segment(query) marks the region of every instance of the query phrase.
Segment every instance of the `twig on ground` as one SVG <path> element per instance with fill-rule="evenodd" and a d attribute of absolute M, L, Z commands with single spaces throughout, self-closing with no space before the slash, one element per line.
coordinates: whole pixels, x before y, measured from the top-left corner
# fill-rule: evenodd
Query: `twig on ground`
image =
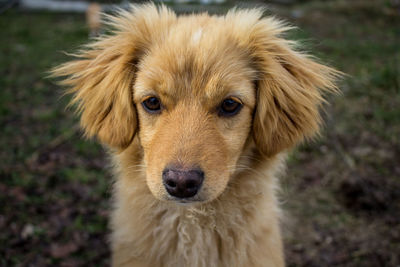
<path fill-rule="evenodd" d="M 70 128 L 54 138 L 50 142 L 43 146 L 39 148 L 27 158 L 26 163 L 29 165 L 37 160 L 40 155 L 44 152 L 55 148 L 67 141 L 69 139 L 80 130 L 80 128 L 79 124 L 75 124 Z"/>

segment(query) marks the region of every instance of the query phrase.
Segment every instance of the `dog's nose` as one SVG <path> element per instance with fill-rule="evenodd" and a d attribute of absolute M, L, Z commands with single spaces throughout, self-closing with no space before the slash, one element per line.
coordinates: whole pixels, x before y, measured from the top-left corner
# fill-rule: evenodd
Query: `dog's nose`
<path fill-rule="evenodd" d="M 179 198 L 187 198 L 195 196 L 200 188 L 204 179 L 204 172 L 196 169 L 192 170 L 183 170 L 166 168 L 162 174 L 164 185 L 168 193 L 172 196 Z"/>

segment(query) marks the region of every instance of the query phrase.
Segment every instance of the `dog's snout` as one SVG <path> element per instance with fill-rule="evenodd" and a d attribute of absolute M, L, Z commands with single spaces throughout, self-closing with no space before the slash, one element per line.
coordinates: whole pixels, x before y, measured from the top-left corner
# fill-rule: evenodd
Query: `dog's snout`
<path fill-rule="evenodd" d="M 179 198 L 187 198 L 195 196 L 199 190 L 203 182 L 204 178 L 204 172 L 200 170 L 194 169 L 196 170 L 188 170 L 170 169 L 168 168 L 163 171 L 162 176 L 165 188 L 170 195 Z"/>

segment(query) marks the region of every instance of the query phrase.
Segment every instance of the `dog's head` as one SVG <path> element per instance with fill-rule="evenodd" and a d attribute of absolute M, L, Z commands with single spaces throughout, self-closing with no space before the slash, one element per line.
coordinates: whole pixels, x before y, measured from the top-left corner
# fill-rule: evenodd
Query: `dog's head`
<path fill-rule="evenodd" d="M 238 160 L 244 150 L 251 146 L 259 159 L 271 157 L 304 139 L 312 136 L 318 131 L 320 120 L 318 109 L 323 101 L 322 92 L 335 89 L 333 81 L 338 72 L 315 62 L 305 55 L 292 49 L 294 43 L 283 39 L 280 35 L 289 28 L 273 18 L 263 18 L 260 10 L 235 10 L 222 17 L 204 15 L 178 16 L 164 7 L 157 8 L 153 5 L 145 5 L 121 12 L 109 22 L 115 29 L 112 35 L 102 37 L 80 52 L 77 60 L 65 64 L 54 70 L 56 76 L 68 76 L 63 83 L 69 85 L 81 112 L 81 123 L 87 136 L 97 136 L 102 143 L 121 151 L 130 146 L 134 138 L 138 138 L 141 145 L 148 186 L 155 197 L 164 200 L 176 200 L 182 202 L 209 201 L 221 194 L 236 170 Z"/>

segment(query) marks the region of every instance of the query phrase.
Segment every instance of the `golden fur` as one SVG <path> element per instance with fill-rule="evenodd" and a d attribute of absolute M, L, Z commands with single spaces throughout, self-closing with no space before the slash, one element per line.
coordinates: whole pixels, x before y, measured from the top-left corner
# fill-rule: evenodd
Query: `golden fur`
<path fill-rule="evenodd" d="M 224 16 L 210 16 L 206 14 L 178 16 L 166 7 L 149 4 L 132 7 L 130 11 L 121 11 L 115 16 L 108 16 L 108 24 L 114 29 L 110 35 L 103 36 L 74 55 L 78 58 L 55 69 L 53 76 L 67 76 L 61 83 L 68 86 L 81 115 L 81 124 L 88 137 L 95 136 L 110 149 L 115 167 L 114 210 L 112 217 L 113 266 L 230 266 L 284 266 L 279 220 L 279 210 L 276 197 L 277 175 L 284 165 L 285 152 L 304 139 L 316 135 L 320 123 L 319 108 L 324 101 L 323 92 L 337 90 L 333 83 L 339 72 L 317 63 L 308 56 L 293 49 L 296 43 L 282 38 L 282 34 L 291 28 L 273 18 L 263 18 L 261 9 L 232 10 Z M 188 203 L 179 203 L 169 196 L 162 184 L 161 172 L 170 163 L 189 168 L 200 165 L 205 174 L 204 184 L 198 194 Z M 228 118 L 217 116 L 216 108 L 228 96 L 239 97 L 244 106 L 237 115 Z M 149 96 L 158 96 L 163 106 L 161 114 L 148 114 L 140 103 Z"/>

